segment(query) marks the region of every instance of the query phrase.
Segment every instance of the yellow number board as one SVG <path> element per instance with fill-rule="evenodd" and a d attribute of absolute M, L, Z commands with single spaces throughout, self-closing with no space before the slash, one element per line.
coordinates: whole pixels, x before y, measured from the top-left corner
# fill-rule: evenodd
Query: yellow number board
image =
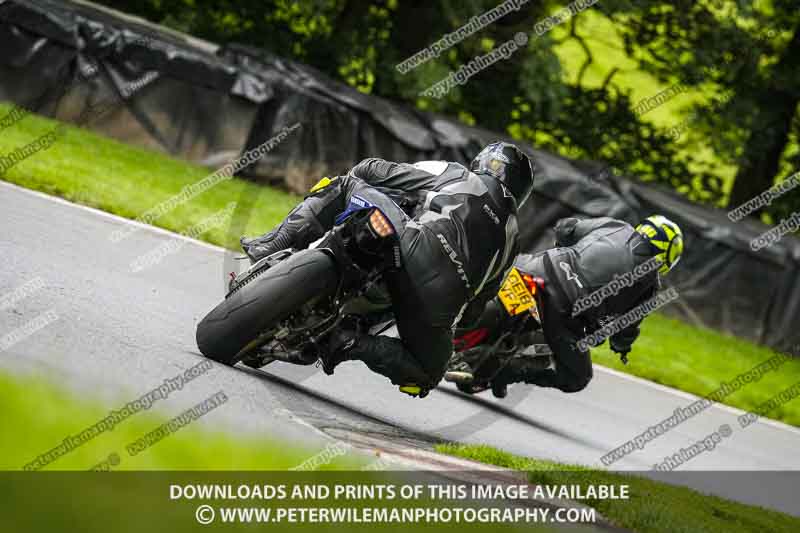
<path fill-rule="evenodd" d="M 538 317 L 535 301 L 530 291 L 523 280 L 521 275 L 516 268 L 512 268 L 505 279 L 498 293 L 499 298 L 510 315 L 515 316 L 524 312 L 530 310 L 534 316 Z"/>

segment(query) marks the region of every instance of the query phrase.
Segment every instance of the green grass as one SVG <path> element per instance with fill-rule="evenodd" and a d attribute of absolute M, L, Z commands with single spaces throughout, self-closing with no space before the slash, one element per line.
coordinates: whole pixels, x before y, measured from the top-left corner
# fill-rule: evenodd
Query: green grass
<path fill-rule="evenodd" d="M 77 396 L 40 378 L 13 376 L 0 371 L 0 471 L 6 471 L 0 478 L 0 511 L 6 531 L 110 531 L 132 533 L 144 531 L 197 531 L 194 512 L 200 503 L 221 507 L 251 507 L 276 509 L 280 507 L 386 507 L 434 507 L 444 504 L 441 500 L 322 499 L 292 498 L 292 487 L 329 486 L 341 485 L 400 484 L 414 483 L 407 477 L 398 477 L 390 472 L 363 471 L 373 460 L 353 454 L 340 455 L 310 471 L 281 472 L 297 466 L 323 450 L 298 444 L 187 425 L 131 458 L 125 447 L 180 413 L 163 414 L 157 407 L 134 415 L 64 455 L 38 473 L 13 472 L 63 441 L 69 435 L 76 435 L 133 399 L 126 396 L 112 402 Z M 172 499 L 169 492 L 172 485 L 207 484 L 238 486 L 286 486 L 287 499 L 210 500 Z M 276 531 L 342 532 L 342 524 L 286 520 L 279 525 L 258 524 Z M 452 523 L 418 523 L 413 529 L 423 531 L 484 531 L 484 525 Z M 346 531 L 408 531 L 407 523 L 354 523 L 346 525 Z M 115 475 L 81 473 L 108 459 L 113 452 L 119 456 L 118 464 L 110 469 Z M 500 524 L 492 530 L 501 531 L 539 530 L 522 524 Z M 253 530 L 253 524 L 226 524 L 227 530 Z M 225 402 L 217 410 L 234 408 Z M 184 394 L 191 384 L 173 394 Z"/>
<path fill-rule="evenodd" d="M 690 532 L 694 533 L 765 532 L 800 532 L 800 519 L 758 507 L 746 505 L 699 493 L 687 488 L 669 485 L 632 475 L 627 475 L 518 456 L 486 446 L 439 444 L 437 451 L 455 456 L 525 472 L 532 484 L 561 485 L 628 485 L 630 500 L 582 500 L 585 504 L 596 509 L 615 525 L 641 533 L 661 533 Z"/>
<path fill-rule="evenodd" d="M 629 355 L 629 365 L 623 365 L 616 354 L 610 351 L 607 343 L 591 351 L 593 361 L 615 369 L 672 387 L 703 396 L 715 391 L 723 381 L 729 382 L 741 373 L 745 372 L 776 355 L 774 350 L 705 328 L 691 326 L 678 320 L 655 314 L 644 319 L 640 336 Z M 786 363 L 756 382 L 746 385 L 726 398 L 724 403 L 750 412 L 786 388 L 800 381 L 800 354 L 796 348 L 794 355 L 795 359 Z M 769 413 L 768 417 L 800 427 L 800 403 L 797 399 L 789 402 Z"/>
<path fill-rule="evenodd" d="M 88 470 L 116 453 L 120 462 L 111 470 L 285 470 L 297 466 L 320 451 L 310 447 L 288 446 L 279 441 L 204 429 L 191 423 L 134 456 L 127 454 L 125 447 L 181 413 L 184 409 L 168 414 L 159 411 L 160 406 L 156 404 L 149 410 L 139 412 L 47 465 L 43 470 Z M 0 470 L 18 470 L 41 454 L 57 446 L 69 435 L 75 435 L 106 417 L 111 409 L 119 409 L 135 398 L 122 397 L 111 403 L 80 397 L 40 379 L 0 374 L 0 463 Z M 366 464 L 365 460 L 347 455 L 341 455 L 319 469 L 356 469 Z M 233 409 L 232 405 L 225 403 L 214 410 Z M 211 420 L 219 414 L 212 411 L 206 415 Z M 182 391 L 174 391 L 172 395 L 180 395 Z"/>
<path fill-rule="evenodd" d="M 182 187 L 196 182 L 211 173 L 207 169 L 173 159 L 159 153 L 128 146 L 81 129 L 68 127 L 63 140 L 10 169 L 3 178 L 19 185 L 53 194 L 133 219 L 162 201 L 180 192 Z M 596 362 L 654 381 L 700 395 L 706 395 L 722 383 L 774 356 L 773 350 L 706 329 L 698 328 L 655 314 L 645 320 L 641 336 L 635 345 L 629 366 L 622 366 L 606 346 L 593 350 L 593 358 Z M 220 227 L 199 236 L 204 240 L 234 248 L 240 234 L 260 234 L 275 225 L 300 199 L 285 192 L 236 179 L 221 183 L 182 206 L 154 221 L 155 225 L 181 232 L 225 207 L 230 201 L 239 201 L 249 208 L 237 211 L 238 218 L 232 232 Z M 725 404 L 751 411 L 784 388 L 800 380 L 800 364 L 792 362 L 725 399 Z M 56 122 L 32 114 L 0 134 L 0 155 L 32 141 L 53 128 Z M 768 414 L 773 418 L 800 427 L 800 401 L 793 401 Z M 10 107 L 0 105 L 0 118 Z"/>
<path fill-rule="evenodd" d="M 586 70 L 582 82 L 588 88 L 600 88 L 608 75 L 614 67 L 619 69 L 612 82 L 631 93 L 631 101 L 634 106 L 642 99 L 654 96 L 672 85 L 662 83 L 652 75 L 639 69 L 637 60 L 631 58 L 625 53 L 623 42 L 614 23 L 597 10 L 589 9 L 579 14 L 577 25 L 579 34 L 583 36 L 593 55 L 593 62 Z M 668 101 L 644 114 L 642 119 L 663 130 L 680 124 L 685 120 L 691 106 L 698 103 L 710 101 L 710 97 L 718 93 L 718 88 L 713 86 L 701 86 L 676 96 Z M 721 160 L 705 142 L 687 142 L 683 137 L 680 141 L 684 152 L 705 163 L 713 163 L 717 175 L 723 182 L 725 191 L 729 193 L 737 168 Z M 566 39 L 554 48 L 564 71 L 565 80 L 576 84 L 578 74 L 586 58 L 585 52 L 574 39 Z M 562 24 L 553 29 L 554 38 L 561 40 L 569 35 L 569 24 Z M 644 179 L 649 176 L 637 176 Z"/>
<path fill-rule="evenodd" d="M 171 158 L 154 151 L 130 146 L 69 125 L 64 135 L 47 150 L 40 152 L 11 168 L 0 178 L 24 187 L 55 195 L 128 218 L 136 218 L 158 204 L 178 194 L 183 186 L 194 184 L 214 171 Z M 233 221 L 243 234 L 261 234 L 268 230 L 299 201 L 298 196 L 235 178 L 222 182 L 153 222 L 158 226 L 178 232 L 187 231 L 194 225 L 225 208 L 230 201 L 237 201 L 239 205 Z M 0 156 L 24 146 L 52 130 L 59 123 L 34 115 L 30 115 L 0 133 Z M 237 244 L 239 235 L 228 234 L 227 226 L 210 229 L 199 237 L 211 243 L 232 247 Z M 0 103 L 0 118 L 12 108 Z"/>

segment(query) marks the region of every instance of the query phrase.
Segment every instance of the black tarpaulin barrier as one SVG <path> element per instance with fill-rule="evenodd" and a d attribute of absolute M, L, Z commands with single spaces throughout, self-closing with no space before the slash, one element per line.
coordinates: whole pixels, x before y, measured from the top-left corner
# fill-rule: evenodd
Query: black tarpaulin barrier
<path fill-rule="evenodd" d="M 507 137 L 380 98 L 366 95 L 307 66 L 252 47 L 232 44 L 222 47 L 93 4 L 36 0 L 24 2 L 0 0 L 0 98 L 52 117 L 77 122 L 93 130 L 130 144 L 158 150 L 216 169 L 296 124 L 300 125 L 241 175 L 254 181 L 282 185 L 300 194 L 323 175 L 341 174 L 363 158 L 375 156 L 397 161 L 444 159 L 467 163 L 487 142 Z M 565 216 L 612 216 L 633 223 L 656 212 L 678 221 L 686 235 L 687 254 L 667 282 L 679 290 L 681 298 L 663 311 L 693 324 L 702 325 L 794 353 L 800 343 L 800 328 L 793 327 L 800 316 L 800 243 L 789 235 L 769 248 L 754 253 L 749 241 L 769 228 L 757 222 L 730 222 L 723 212 L 692 204 L 673 192 L 607 174 L 600 163 L 570 160 L 522 145 L 540 169 L 533 197 L 519 215 L 524 249 L 539 250 L 552 246 L 554 222 Z"/>
<path fill-rule="evenodd" d="M 0 6 L 0 97 L 45 115 L 75 122 L 83 116 L 86 127 L 125 142 L 163 151 L 199 163 L 216 167 L 239 155 L 249 132 L 259 103 L 269 99 L 265 84 L 215 57 L 216 46 L 167 31 L 155 29 L 133 19 L 121 18 L 90 6 L 47 0 L 21 3 L 3 0 Z M 94 67 L 97 73 L 90 76 L 82 74 Z"/>

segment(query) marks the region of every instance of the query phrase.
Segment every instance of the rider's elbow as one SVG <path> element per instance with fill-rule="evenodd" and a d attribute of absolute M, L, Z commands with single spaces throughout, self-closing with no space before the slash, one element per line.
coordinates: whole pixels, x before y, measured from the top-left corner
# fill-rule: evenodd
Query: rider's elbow
<path fill-rule="evenodd" d="M 377 158 L 367 158 L 362 160 L 351 169 L 350 174 L 365 181 L 369 182 L 371 177 L 375 171 L 375 167 L 384 160 Z"/>

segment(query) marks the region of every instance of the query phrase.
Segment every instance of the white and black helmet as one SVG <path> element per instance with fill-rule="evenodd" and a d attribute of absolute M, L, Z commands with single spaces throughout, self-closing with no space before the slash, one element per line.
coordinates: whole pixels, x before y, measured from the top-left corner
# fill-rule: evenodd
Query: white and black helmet
<path fill-rule="evenodd" d="M 529 157 L 513 144 L 499 141 L 488 145 L 471 161 L 470 170 L 475 173 L 491 175 L 503 183 L 515 199 L 518 207 L 522 206 L 532 192 L 534 180 L 534 165 Z"/>

